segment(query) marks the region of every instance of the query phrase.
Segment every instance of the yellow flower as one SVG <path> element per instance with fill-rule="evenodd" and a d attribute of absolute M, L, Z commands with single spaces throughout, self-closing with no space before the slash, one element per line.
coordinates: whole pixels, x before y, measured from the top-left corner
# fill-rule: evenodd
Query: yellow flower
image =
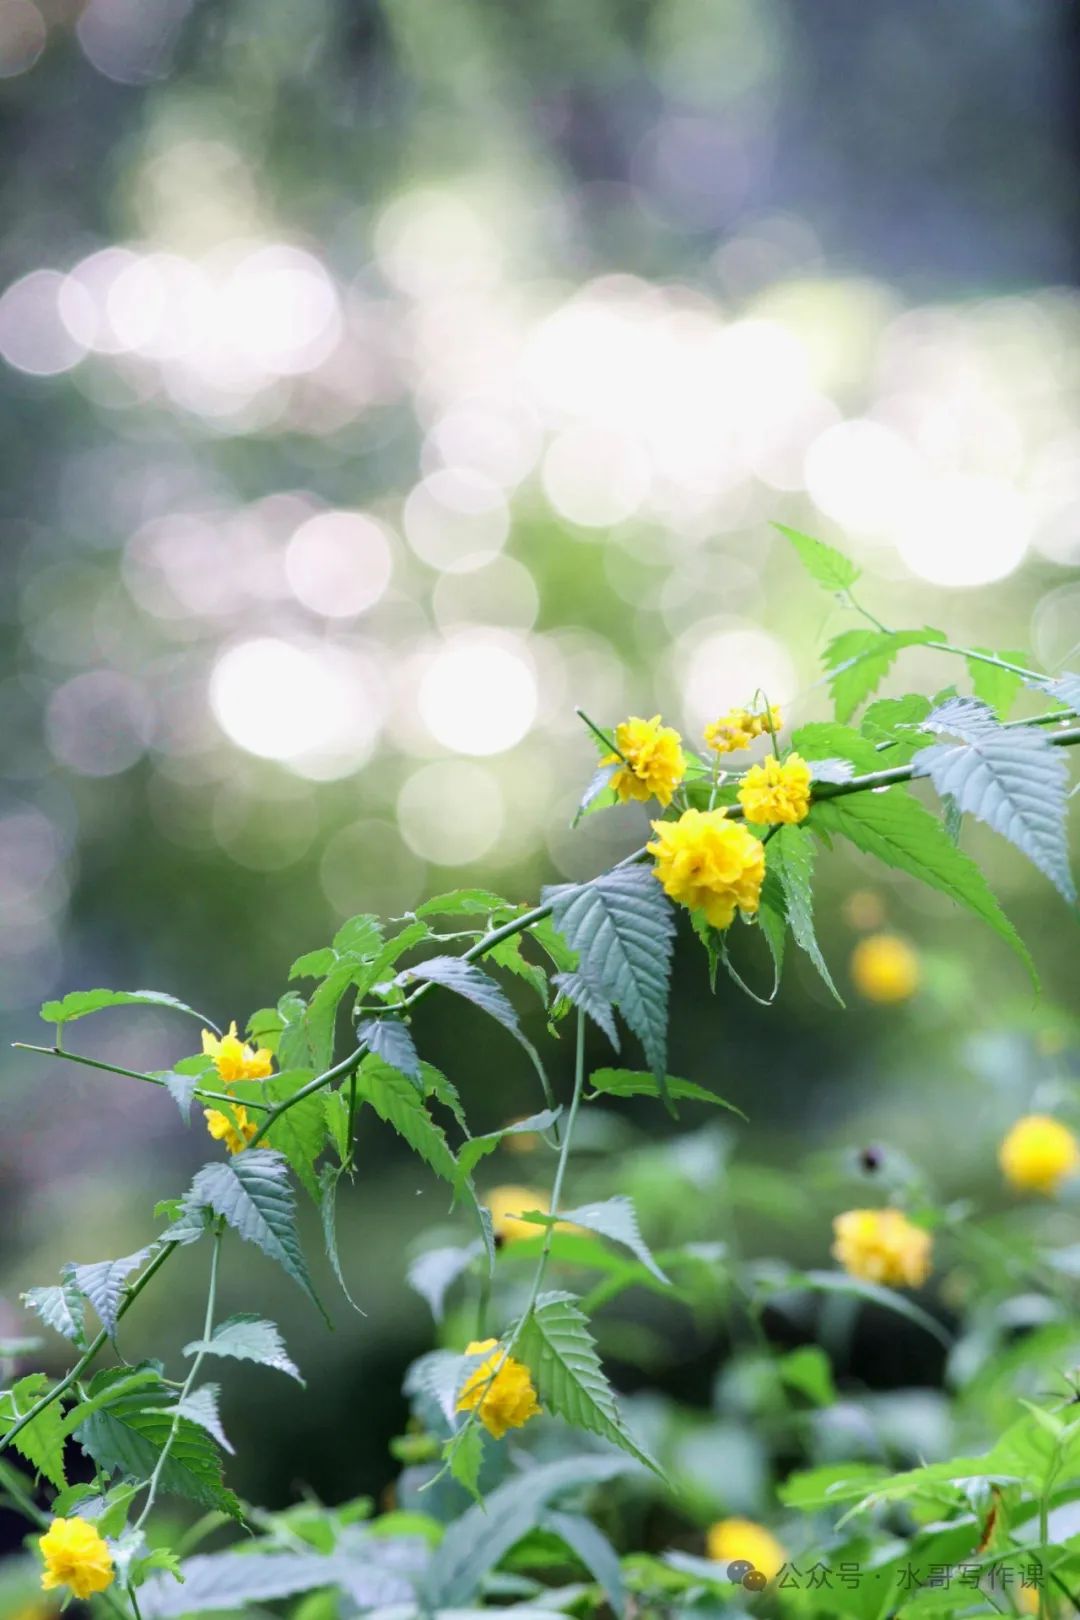
<path fill-rule="evenodd" d="M 223 1141 L 230 1153 L 236 1154 L 244 1150 L 258 1128 L 255 1122 L 250 1120 L 246 1109 L 241 1104 L 234 1104 L 233 1109 L 236 1119 L 236 1126 L 224 1112 L 209 1109 L 203 1110 L 209 1133 L 215 1140 Z"/>
<path fill-rule="evenodd" d="M 850 966 L 853 981 L 860 994 L 868 1000 L 880 1003 L 898 1003 L 911 997 L 919 986 L 921 975 L 918 955 L 908 943 L 897 935 L 878 933 L 866 937 L 857 944 L 852 954 Z"/>
<path fill-rule="evenodd" d="M 753 766 L 747 771 L 737 796 L 748 820 L 760 824 L 797 823 L 805 819 L 810 807 L 811 775 L 810 768 L 798 753 L 792 752 L 783 763 L 771 756 L 762 763 Z"/>
<path fill-rule="evenodd" d="M 549 1210 L 548 1200 L 543 1192 L 516 1185 L 503 1185 L 496 1188 L 486 1195 L 486 1202 L 491 1214 L 495 1239 L 511 1242 L 534 1238 L 542 1235 L 544 1227 L 515 1218 L 525 1211 L 538 1211 L 546 1214 Z"/>
<path fill-rule="evenodd" d="M 1080 1169 L 1080 1144 L 1073 1132 L 1060 1122 L 1047 1115 L 1027 1115 L 1015 1123 L 1000 1144 L 999 1162 L 1008 1181 L 1019 1190 L 1051 1195 L 1056 1192 L 1060 1183 Z"/>
<path fill-rule="evenodd" d="M 664 808 L 669 804 L 685 772 L 686 764 L 679 733 L 672 728 L 660 725 L 660 715 L 647 720 L 634 716 L 617 725 L 615 736 L 617 752 L 603 757 L 601 764 L 623 763 L 613 776 L 610 784 L 622 802 L 633 800 L 644 801 L 655 796 Z"/>
<path fill-rule="evenodd" d="M 79 1517 L 54 1519 L 49 1529 L 38 1541 L 46 1565 L 41 1578 L 42 1589 L 49 1590 L 65 1584 L 78 1599 L 84 1599 L 107 1588 L 113 1582 L 115 1574 L 112 1556 L 107 1544 L 94 1525 Z"/>
<path fill-rule="evenodd" d="M 744 709 L 732 709 L 705 727 L 704 736 L 707 745 L 720 755 L 748 748 L 755 739 L 768 732 L 779 732 L 782 723 L 781 710 L 775 706 L 771 706 L 764 713 L 754 714 Z"/>
<path fill-rule="evenodd" d="M 470 1342 L 465 1349 L 467 1355 L 491 1351 L 466 1380 L 456 1404 L 456 1411 L 468 1412 L 478 1409 L 479 1419 L 494 1438 L 501 1439 L 509 1429 L 521 1427 L 541 1411 L 529 1371 L 523 1364 L 507 1356 L 496 1339 Z"/>
<path fill-rule="evenodd" d="M 202 1033 L 202 1047 L 204 1054 L 212 1058 L 219 1075 L 223 1081 L 228 1082 L 269 1078 L 272 1072 L 272 1055 L 266 1047 L 257 1049 L 240 1041 L 234 1020 L 225 1036 L 218 1037 L 204 1029 Z"/>
<path fill-rule="evenodd" d="M 669 896 L 692 911 L 701 911 L 713 928 L 726 929 L 733 920 L 737 909 L 750 914 L 757 911 L 765 869 L 765 853 L 761 842 L 741 824 L 727 820 L 724 808 L 709 811 L 687 810 L 676 822 L 652 822 L 656 840 L 646 847 L 656 858 L 654 873 Z"/>
<path fill-rule="evenodd" d="M 726 1564 L 737 1560 L 747 1562 L 768 1579 L 774 1578 L 783 1566 L 786 1555 L 783 1547 L 768 1530 L 749 1519 L 734 1517 L 715 1522 L 707 1531 L 707 1556 L 714 1562 Z"/>
<path fill-rule="evenodd" d="M 835 1240 L 832 1253 L 850 1275 L 868 1281 L 894 1286 L 920 1287 L 926 1280 L 931 1270 L 932 1237 L 929 1232 L 915 1225 L 897 1208 L 852 1210 L 839 1215 L 833 1221 Z"/>

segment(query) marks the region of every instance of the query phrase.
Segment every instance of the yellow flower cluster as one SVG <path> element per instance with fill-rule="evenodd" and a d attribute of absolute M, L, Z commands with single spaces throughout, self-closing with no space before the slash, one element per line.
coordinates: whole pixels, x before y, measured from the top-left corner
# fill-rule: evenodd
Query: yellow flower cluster
<path fill-rule="evenodd" d="M 496 1339 L 470 1342 L 466 1347 L 466 1355 L 490 1352 L 468 1378 L 458 1397 L 455 1410 L 462 1412 L 478 1411 L 479 1420 L 495 1439 L 501 1439 L 509 1429 L 521 1427 L 541 1411 L 528 1369 L 521 1363 L 506 1355 Z"/>
<path fill-rule="evenodd" d="M 218 1037 L 206 1030 L 202 1031 L 202 1048 L 205 1055 L 211 1057 L 218 1074 L 227 1088 L 236 1081 L 266 1079 L 272 1074 L 272 1055 L 267 1048 L 255 1048 L 239 1039 L 236 1024 L 233 1020 L 226 1035 Z M 204 1110 L 208 1131 L 215 1140 L 223 1141 L 229 1152 L 235 1154 L 243 1150 L 259 1128 L 240 1103 L 232 1105 L 235 1122 L 222 1111 L 213 1109 Z"/>
<path fill-rule="evenodd" d="M 1019 1191 L 1030 1191 L 1049 1196 L 1054 1195 L 1061 1183 L 1080 1170 L 1080 1144 L 1073 1132 L 1059 1121 L 1049 1116 L 1034 1114 L 1021 1118 L 1010 1130 L 1000 1144 L 999 1162 L 1006 1179 Z"/>
<path fill-rule="evenodd" d="M 705 727 L 704 736 L 707 745 L 717 753 L 722 754 L 746 749 L 763 734 L 779 732 L 782 723 L 781 710 L 771 705 L 764 713 L 754 714 L 744 709 L 733 709 L 722 715 Z"/>
<path fill-rule="evenodd" d="M 620 764 L 610 783 L 621 802 L 645 801 L 654 796 L 664 808 L 670 803 L 685 773 L 686 765 L 679 734 L 675 729 L 661 725 L 661 716 L 657 715 L 648 720 L 633 716 L 618 725 L 615 734 L 616 751 L 604 757 L 600 764 Z"/>
<path fill-rule="evenodd" d="M 810 809 L 811 769 L 797 752 L 792 752 L 783 762 L 771 756 L 762 763 L 753 766 L 746 772 L 738 793 L 738 799 L 748 821 L 760 824 L 794 824 L 804 820 Z"/>
<path fill-rule="evenodd" d="M 897 1208 L 851 1210 L 837 1216 L 833 1223 L 835 1239 L 832 1253 L 850 1275 L 863 1280 L 891 1286 L 918 1287 L 925 1282 L 931 1271 L 932 1238 L 929 1232 L 913 1223 Z"/>
<path fill-rule="evenodd" d="M 115 1578 L 113 1558 L 108 1546 L 95 1525 L 79 1517 L 54 1519 L 48 1531 L 38 1539 L 44 1562 L 41 1584 L 45 1591 L 66 1585 L 76 1598 L 84 1600 L 110 1586 Z"/>
<path fill-rule="evenodd" d="M 856 989 L 865 999 L 882 1004 L 898 1003 L 910 998 L 918 989 L 921 977 L 919 958 L 912 946 L 899 936 L 887 933 L 876 933 L 866 937 L 857 944 L 851 958 L 851 974 Z"/>
<path fill-rule="evenodd" d="M 785 1549 L 767 1529 L 751 1520 L 732 1516 L 710 1525 L 706 1538 L 707 1555 L 711 1561 L 723 1564 L 740 1561 L 748 1563 L 769 1581 L 779 1573 L 785 1562 Z"/>
<path fill-rule="evenodd" d="M 693 911 L 701 911 L 713 927 L 726 930 L 739 910 L 750 915 L 757 911 L 765 872 L 765 853 L 762 843 L 740 823 L 729 821 L 723 808 L 708 811 L 688 810 L 675 822 L 653 821 L 655 840 L 646 847 L 656 858 L 654 873 L 669 897 Z"/>

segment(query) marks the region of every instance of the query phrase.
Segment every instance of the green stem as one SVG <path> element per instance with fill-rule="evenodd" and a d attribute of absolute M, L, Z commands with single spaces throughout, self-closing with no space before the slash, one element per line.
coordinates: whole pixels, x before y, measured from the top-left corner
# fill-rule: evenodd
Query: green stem
<path fill-rule="evenodd" d="M 200 1348 L 196 1354 L 179 1396 L 171 1427 L 149 1480 L 147 1500 L 133 1528 L 135 1532 L 141 1531 L 154 1504 L 163 1471 L 180 1427 L 181 1417 L 180 1407 L 191 1393 L 206 1353 L 205 1348 Z M 218 1268 L 221 1245 L 222 1227 L 219 1220 L 214 1232 L 211 1259 L 210 1278 L 202 1339 L 204 1345 L 211 1339 L 216 1300 Z"/>
<path fill-rule="evenodd" d="M 248 1152 L 259 1143 L 284 1112 L 355 1069 L 367 1051 L 366 1044 L 362 1044 L 346 1058 L 309 1082 L 283 1101 L 271 1108 L 248 1144 Z"/>
<path fill-rule="evenodd" d="M 77 1382 L 108 1341 L 108 1334 L 103 1327 L 68 1374 L 41 1397 L 0 1439 L 0 1452 L 4 1451 L 23 1429 Z M 172 1241 L 164 1246 L 130 1287 L 117 1312 L 117 1320 L 121 1319 L 155 1274 L 179 1245 Z"/>
<path fill-rule="evenodd" d="M 608 737 L 598 725 L 586 714 L 584 710 L 579 707 L 574 711 L 599 741 L 603 744 L 606 749 L 615 754 L 625 762 L 625 756 L 614 741 Z"/>
<path fill-rule="evenodd" d="M 992 654 L 980 652 L 974 649 L 953 646 L 944 642 L 932 642 L 924 644 L 927 648 L 989 665 L 1018 676 L 1024 679 L 1042 680 L 1047 678 L 1037 672 L 998 657 Z"/>
<path fill-rule="evenodd" d="M 14 1041 L 13 1048 L 53 1057 L 57 1057 L 102 1071 L 136 1079 L 160 1087 L 166 1087 L 166 1082 L 161 1076 L 133 1070 L 69 1051 L 58 1046 L 50 1047 Z M 199 1101 L 235 1103 L 236 1099 L 226 1093 L 197 1089 L 193 1095 Z M 269 1105 L 254 1101 L 245 1101 L 245 1106 L 259 1110 L 267 1110 Z"/>

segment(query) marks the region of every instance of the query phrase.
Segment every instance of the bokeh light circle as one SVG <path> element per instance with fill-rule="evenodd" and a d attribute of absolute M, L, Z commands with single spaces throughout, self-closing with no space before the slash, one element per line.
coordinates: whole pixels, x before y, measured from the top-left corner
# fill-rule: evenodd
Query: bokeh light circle
<path fill-rule="evenodd" d="M 478 756 L 494 755 L 513 747 L 531 728 L 537 711 L 537 683 L 530 661 L 522 648 L 494 638 L 464 632 L 449 638 L 430 660 L 420 680 L 417 701 L 422 721 L 437 742 L 458 752 Z"/>
<path fill-rule="evenodd" d="M 397 814 L 402 836 L 414 853 L 433 864 L 450 867 L 469 864 L 488 856 L 497 843 L 504 824 L 504 800 L 497 781 L 489 769 L 466 761 L 446 760 L 423 765 L 408 777 L 397 798 Z"/>

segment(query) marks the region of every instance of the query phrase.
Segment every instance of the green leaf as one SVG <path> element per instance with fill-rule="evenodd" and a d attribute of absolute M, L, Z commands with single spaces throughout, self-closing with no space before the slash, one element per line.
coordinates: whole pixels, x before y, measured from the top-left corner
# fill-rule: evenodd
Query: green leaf
<path fill-rule="evenodd" d="M 498 983 L 477 966 L 461 957 L 443 955 L 430 958 L 406 969 L 398 976 L 398 982 L 404 984 L 417 980 L 435 983 L 460 995 L 494 1018 L 518 1039 L 522 1038 L 517 1014 Z"/>
<path fill-rule="evenodd" d="M 216 1327 L 209 1339 L 194 1340 L 184 1347 L 183 1354 L 188 1357 L 201 1353 L 254 1362 L 285 1373 L 303 1385 L 304 1380 L 295 1364 L 288 1355 L 276 1325 L 253 1314 L 242 1313 L 231 1316 Z"/>
<path fill-rule="evenodd" d="M 342 1000 L 353 984 L 357 963 L 349 958 L 344 958 L 333 967 L 315 991 L 301 1016 L 300 1024 L 306 1049 L 303 1059 L 289 1050 L 287 1058 L 283 1050 L 283 1060 L 289 1068 L 310 1066 L 316 1074 L 325 1071 L 333 1062 L 338 1011 Z"/>
<path fill-rule="evenodd" d="M 333 948 L 328 946 L 304 954 L 292 963 L 288 976 L 290 980 L 297 978 L 324 978 L 338 962 L 338 954 Z"/>
<path fill-rule="evenodd" d="M 861 1500 L 875 1487 L 889 1478 L 889 1471 L 880 1465 L 854 1461 L 829 1464 L 793 1473 L 777 1487 L 777 1495 L 784 1505 L 808 1512 L 815 1512 L 846 1501 Z"/>
<path fill-rule="evenodd" d="M 903 788 L 893 787 L 885 793 L 865 793 L 815 802 L 810 814 L 810 823 L 816 831 L 844 836 L 858 848 L 882 860 L 888 866 L 902 870 L 968 908 L 990 925 L 1022 959 L 1036 985 L 1038 980 L 1031 956 L 997 901 L 978 866 L 952 843 L 942 825 Z"/>
<path fill-rule="evenodd" d="M 144 1248 L 131 1255 L 116 1260 L 84 1264 L 69 1264 L 63 1268 L 63 1274 L 76 1290 L 90 1301 L 110 1338 L 115 1334 L 119 1306 L 124 1293 L 127 1277 L 146 1262 L 153 1251 L 149 1248 Z"/>
<path fill-rule="evenodd" d="M 817 941 L 813 924 L 812 901 L 812 885 L 814 846 L 811 838 L 801 827 L 794 825 L 781 825 L 768 845 L 767 864 L 777 873 L 783 893 L 786 913 L 796 943 L 810 958 L 830 992 L 842 1007 L 843 1001 L 834 983 Z"/>
<path fill-rule="evenodd" d="M 792 747 L 811 764 L 838 756 L 851 762 L 859 775 L 881 769 L 882 761 L 873 742 L 853 728 L 834 722 L 810 722 L 796 729 L 792 734 Z M 879 705 L 875 703 L 870 709 L 877 709 Z"/>
<path fill-rule="evenodd" d="M 451 1183 L 455 1180 L 457 1165 L 443 1131 L 432 1118 L 416 1088 L 407 1078 L 375 1056 L 369 1054 L 362 1062 L 357 1072 L 357 1095 L 359 1100 L 369 1104 L 382 1119 L 391 1125 L 437 1175 Z"/>
<path fill-rule="evenodd" d="M 144 1363 L 133 1369 L 124 1367 L 104 1369 L 94 1376 L 89 1385 L 89 1398 L 81 1401 L 63 1415 L 60 1431 L 64 1438 L 71 1434 L 95 1412 L 128 1397 L 137 1389 L 148 1393 L 147 1405 L 159 1397 L 168 1399 L 167 1388 L 163 1381 L 158 1363 Z"/>
<path fill-rule="evenodd" d="M 333 938 L 333 948 L 339 953 L 363 960 L 376 956 L 382 944 L 382 926 L 379 918 L 373 914 L 359 914 L 343 923 Z"/>
<path fill-rule="evenodd" d="M 562 1109 L 545 1109 L 545 1110 L 481 1136 L 469 1138 L 459 1149 L 457 1163 L 457 1174 L 461 1181 L 472 1175 L 477 1164 L 486 1156 L 497 1149 L 506 1137 L 515 1135 L 540 1133 L 551 1128 L 559 1118 Z"/>
<path fill-rule="evenodd" d="M 515 1355 L 530 1368 L 542 1404 L 575 1426 L 606 1439 L 664 1478 L 658 1464 L 640 1447 L 626 1428 L 603 1370 L 586 1319 L 575 1297 L 564 1292 L 542 1295 L 523 1322 L 515 1339 Z"/>
<path fill-rule="evenodd" d="M 657 1264 L 648 1246 L 642 1238 L 633 1201 L 626 1195 L 615 1195 L 603 1201 L 576 1207 L 553 1216 L 537 1213 L 526 1214 L 523 1218 L 535 1224 L 549 1226 L 561 1222 L 595 1232 L 628 1249 L 660 1283 L 670 1286 L 670 1280 Z"/>
<path fill-rule="evenodd" d="M 67 1281 L 58 1286 L 35 1287 L 23 1293 L 21 1297 L 24 1303 L 37 1314 L 43 1323 L 74 1343 L 82 1350 L 88 1343 L 85 1322 L 85 1301 L 73 1285 Z"/>
<path fill-rule="evenodd" d="M 1037 727 L 1000 727 L 988 707 L 971 699 L 953 699 L 931 713 L 923 729 L 960 737 L 962 742 L 931 745 L 917 754 L 911 764 L 916 775 L 928 776 L 941 796 L 953 801 L 961 813 L 972 814 L 1009 840 L 1047 876 L 1071 904 L 1076 902 L 1076 890 L 1070 873 L 1066 827 L 1068 767 L 1061 753 Z"/>
<path fill-rule="evenodd" d="M 57 1489 L 66 1489 L 61 1405 L 55 1400 L 33 1419 L 11 1442 L 24 1458 Z M 0 1395 L 0 1427 L 5 1429 L 28 1412 L 51 1385 L 45 1373 L 37 1372 L 20 1379 L 7 1391 Z"/>
<path fill-rule="evenodd" d="M 616 1052 L 621 1050 L 619 1037 L 611 1002 L 578 971 L 556 973 L 553 977 L 553 982 L 561 996 L 588 1016 L 606 1036 Z"/>
<path fill-rule="evenodd" d="M 547 976 L 543 968 L 527 960 L 523 954 L 521 936 L 512 936 L 497 943 L 486 954 L 489 960 L 520 978 L 530 985 L 539 998 L 542 1006 L 546 1007 L 548 1003 L 548 989 Z"/>
<path fill-rule="evenodd" d="M 880 699 L 869 705 L 862 718 L 860 732 L 879 749 L 879 758 L 874 765 L 866 765 L 868 769 L 905 762 L 922 744 L 917 728 L 930 712 L 932 705 L 930 699 L 921 695 L 911 694 L 897 698 Z M 880 751 L 885 754 L 884 760 L 880 756 Z"/>
<path fill-rule="evenodd" d="M 601 765 L 595 771 L 583 792 L 571 823 L 572 828 L 576 827 L 580 820 L 588 814 L 604 808 L 609 808 L 617 802 L 616 796 L 611 787 L 612 778 L 621 767 L 621 762 L 617 760 L 615 762 Z"/>
<path fill-rule="evenodd" d="M 802 1393 L 816 1405 L 826 1407 L 833 1405 L 837 1399 L 830 1361 L 824 1350 L 816 1345 L 803 1345 L 780 1357 L 776 1363 L 777 1369 L 784 1384 Z"/>
<path fill-rule="evenodd" d="M 182 1416 L 205 1430 L 224 1451 L 234 1455 L 235 1449 L 228 1440 L 221 1423 L 219 1407 L 220 1389 L 217 1384 L 208 1383 L 191 1391 L 189 1395 L 178 1402 L 175 1409 Z"/>
<path fill-rule="evenodd" d="M 487 1571 L 497 1565 L 511 1548 L 536 1526 L 549 1504 L 563 1492 L 604 1484 L 629 1467 L 624 1458 L 592 1454 L 531 1465 L 493 1490 L 482 1504 L 472 1506 L 448 1527 L 445 1537 L 433 1557 L 423 1588 L 424 1607 L 438 1611 L 468 1603 L 476 1594 Z"/>
<path fill-rule="evenodd" d="M 420 1063 L 413 1038 L 407 1025 L 399 1018 L 391 1016 L 362 1019 L 357 1026 L 357 1041 L 367 1046 L 368 1050 L 409 1078 L 419 1083 L 421 1074 Z"/>
<path fill-rule="evenodd" d="M 256 1245 L 267 1256 L 276 1261 L 322 1311 L 308 1275 L 295 1225 L 295 1203 L 285 1160 L 277 1151 L 255 1148 L 233 1156 L 228 1161 L 208 1163 L 196 1175 L 185 1203 L 189 1207 L 204 1206 L 223 1218 L 244 1239 Z"/>
<path fill-rule="evenodd" d="M 780 985 L 786 952 L 788 925 L 787 907 L 782 887 L 771 854 L 767 857 L 766 873 L 761 892 L 756 924 L 765 940 L 773 963 L 775 984 Z M 703 916 L 698 915 L 694 919 L 695 930 L 704 943 L 708 956 L 710 972 L 710 987 L 714 994 L 717 967 L 722 957 L 721 944 L 716 931 L 710 928 Z"/>
<path fill-rule="evenodd" d="M 620 867 L 587 884 L 546 889 L 543 898 L 551 904 L 554 923 L 579 959 L 579 971 L 598 992 L 616 1005 L 644 1049 L 647 1062 L 663 1088 L 666 1065 L 668 987 L 675 928 L 672 908 L 648 866 Z"/>
<path fill-rule="evenodd" d="M 189 1124 L 192 1103 L 199 1084 L 199 1076 L 170 1071 L 162 1073 L 164 1083 L 175 1103 L 185 1124 Z"/>
<path fill-rule="evenodd" d="M 1006 720 L 1023 683 L 1023 677 L 1015 673 L 984 662 L 980 659 L 970 658 L 966 662 L 976 697 L 989 706 L 1001 720 Z M 1006 662 L 1031 668 L 1031 656 L 1023 650 L 1003 651 L 995 655 L 988 648 L 975 648 L 974 651 L 990 656 L 996 656 Z"/>
<path fill-rule="evenodd" d="M 930 627 L 917 630 L 889 632 L 867 629 L 854 629 L 842 633 L 829 643 L 824 656 L 825 667 L 832 672 L 829 682 L 839 722 L 846 722 L 864 700 L 872 694 L 889 671 L 899 652 L 906 647 L 946 640 L 945 633 Z"/>
<path fill-rule="evenodd" d="M 661 1097 L 662 1093 L 654 1076 L 648 1072 L 609 1068 L 602 1068 L 590 1074 L 589 1081 L 594 1093 L 623 1097 L 640 1096 Z M 716 1094 L 692 1082 L 669 1075 L 665 1077 L 667 1093 L 672 1099 L 699 1101 L 722 1107 L 746 1119 L 741 1110 Z"/>
<path fill-rule="evenodd" d="M 323 1099 L 317 1092 L 288 1108 L 270 1127 L 262 1140 L 284 1156 L 315 1203 L 319 1200 L 319 1184 L 315 1164 L 327 1142 L 328 1126 Z M 311 1068 L 286 1069 L 262 1081 L 236 1082 L 231 1088 L 239 1102 L 254 1101 L 275 1106 L 292 1098 L 316 1076 Z"/>
<path fill-rule="evenodd" d="M 787 538 L 795 549 L 804 567 L 813 579 L 828 590 L 839 592 L 847 591 L 858 580 L 861 571 L 849 558 L 833 547 L 780 523 L 774 523 L 774 527 Z"/>
<path fill-rule="evenodd" d="M 264 1614 L 264 1605 L 305 1592 L 338 1586 L 345 1573 L 345 1559 L 312 1553 L 275 1551 L 255 1554 L 228 1552 L 191 1557 L 181 1563 L 182 1585 L 169 1575 L 152 1578 L 138 1593 L 143 1620 L 179 1620 L 183 1616 L 232 1613 L 240 1615 Z M 407 1594 L 406 1583 L 399 1577 L 380 1595 L 400 1603 Z"/>
<path fill-rule="evenodd" d="M 360 1315 L 366 1314 L 354 1301 L 346 1284 L 338 1247 L 336 1220 L 336 1199 L 337 1187 L 343 1172 L 339 1169 L 327 1165 L 321 1175 L 320 1210 L 326 1253 L 338 1282 L 349 1305 Z"/>
<path fill-rule="evenodd" d="M 144 1005 L 164 1007 L 183 1012 L 205 1025 L 209 1023 L 205 1016 L 176 998 L 166 993 L 147 990 L 128 992 L 103 989 L 67 993 L 62 999 L 44 1002 L 39 1015 L 47 1023 L 62 1024 L 71 1022 L 98 1011 L 117 1006 Z"/>
<path fill-rule="evenodd" d="M 487 889 L 474 887 L 451 891 L 429 899 L 416 908 L 415 915 L 419 918 L 467 915 L 486 915 L 504 911 L 512 915 L 523 908 Z"/>
<path fill-rule="evenodd" d="M 151 1476 L 175 1427 L 175 1433 L 159 1477 L 162 1490 L 183 1496 L 208 1509 L 216 1508 L 239 1520 L 242 1514 L 236 1497 L 223 1485 L 221 1457 L 211 1437 L 202 1427 L 164 1405 L 147 1406 L 148 1394 L 140 1391 L 96 1412 L 76 1432 L 76 1439 L 101 1470 L 141 1483 Z"/>
<path fill-rule="evenodd" d="M 484 1445 L 482 1431 L 479 1424 L 474 1423 L 461 1433 L 459 1437 L 447 1446 L 446 1457 L 452 1477 L 467 1490 L 478 1503 L 482 1501 L 478 1486 L 479 1476 L 484 1456 Z"/>

